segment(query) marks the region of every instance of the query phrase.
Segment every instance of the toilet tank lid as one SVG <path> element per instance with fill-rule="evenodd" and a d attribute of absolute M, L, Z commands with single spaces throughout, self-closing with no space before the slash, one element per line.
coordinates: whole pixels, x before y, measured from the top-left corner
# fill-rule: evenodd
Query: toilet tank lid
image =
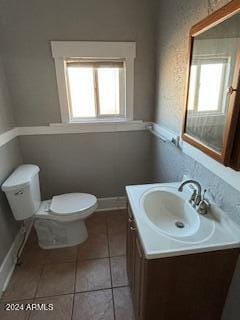
<path fill-rule="evenodd" d="M 7 179 L 2 185 L 2 187 L 1 187 L 3 191 L 15 190 L 16 189 L 25 187 L 30 184 L 30 183 L 32 179 L 40 170 L 38 166 L 29 164 L 23 164 L 25 165 L 21 165 L 16 169 L 14 171 Z"/>

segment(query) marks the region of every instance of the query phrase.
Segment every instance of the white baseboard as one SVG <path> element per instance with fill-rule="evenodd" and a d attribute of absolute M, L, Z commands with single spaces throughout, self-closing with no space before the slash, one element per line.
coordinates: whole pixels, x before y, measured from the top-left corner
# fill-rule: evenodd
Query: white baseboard
<path fill-rule="evenodd" d="M 98 201 L 98 205 L 99 205 L 97 210 L 95 211 L 108 211 L 113 210 L 126 209 L 127 207 L 127 197 L 113 197 L 109 198 L 99 198 Z"/>
<path fill-rule="evenodd" d="M 15 268 L 17 258 L 16 260 L 17 253 L 20 247 L 24 237 L 24 235 L 21 228 L 16 236 L 14 241 L 11 246 L 0 267 L 0 299 L 9 282 Z M 23 249 L 31 229 L 32 225 L 32 221 L 26 226 L 27 228 L 27 232 L 26 236 L 25 241 L 22 248 Z"/>

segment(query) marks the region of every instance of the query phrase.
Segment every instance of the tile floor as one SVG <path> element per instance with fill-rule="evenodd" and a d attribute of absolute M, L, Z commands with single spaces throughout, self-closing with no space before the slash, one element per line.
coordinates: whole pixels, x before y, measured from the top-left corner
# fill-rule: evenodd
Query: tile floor
<path fill-rule="evenodd" d="M 87 221 L 89 236 L 86 242 L 78 246 L 64 249 L 43 250 L 39 247 L 34 229 L 31 233 L 22 255 L 22 265 L 16 268 L 8 287 L 1 300 L 0 320 L 40 320 L 44 319 L 53 320 L 133 320 L 134 318 L 126 270 L 126 225 L 127 215 L 125 210 L 118 211 L 94 213 Z M 31 303 L 54 304 L 54 311 L 4 311 L 3 306 L 7 303 Z"/>

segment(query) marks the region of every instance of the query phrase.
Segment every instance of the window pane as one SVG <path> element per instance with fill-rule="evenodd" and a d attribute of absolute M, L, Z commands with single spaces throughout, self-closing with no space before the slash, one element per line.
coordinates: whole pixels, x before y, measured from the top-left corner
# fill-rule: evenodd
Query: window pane
<path fill-rule="evenodd" d="M 98 71 L 98 77 L 99 99 L 99 103 L 100 115 L 117 115 L 120 113 L 119 92 L 119 75 L 120 69 L 118 68 L 99 68 Z"/>
<path fill-rule="evenodd" d="M 93 76 L 93 68 L 68 66 L 69 89 L 70 93 L 72 117 L 75 118 L 85 117 L 87 118 L 96 116 L 95 111 L 94 85 Z"/>
<path fill-rule="evenodd" d="M 222 72 L 223 72 L 223 64 L 205 64 L 201 65 L 200 77 L 199 90 L 198 111 L 217 111 L 219 106 L 220 90 L 221 92 L 222 82 L 224 80 Z"/>

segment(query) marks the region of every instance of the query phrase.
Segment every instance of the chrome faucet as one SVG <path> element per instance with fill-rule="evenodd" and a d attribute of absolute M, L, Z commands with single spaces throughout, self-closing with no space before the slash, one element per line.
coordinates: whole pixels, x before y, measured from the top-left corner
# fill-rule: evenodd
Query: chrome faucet
<path fill-rule="evenodd" d="M 199 182 L 190 179 L 183 182 L 181 184 L 178 189 L 179 193 L 183 191 L 183 187 L 188 184 L 192 184 L 192 185 L 196 186 L 196 190 L 195 188 L 189 200 L 189 201 L 192 205 L 195 209 L 196 207 L 197 212 L 201 214 L 207 214 L 209 207 L 210 209 L 210 204 L 205 198 L 205 194 L 206 190 L 205 189 L 202 195 L 202 188 Z"/>

